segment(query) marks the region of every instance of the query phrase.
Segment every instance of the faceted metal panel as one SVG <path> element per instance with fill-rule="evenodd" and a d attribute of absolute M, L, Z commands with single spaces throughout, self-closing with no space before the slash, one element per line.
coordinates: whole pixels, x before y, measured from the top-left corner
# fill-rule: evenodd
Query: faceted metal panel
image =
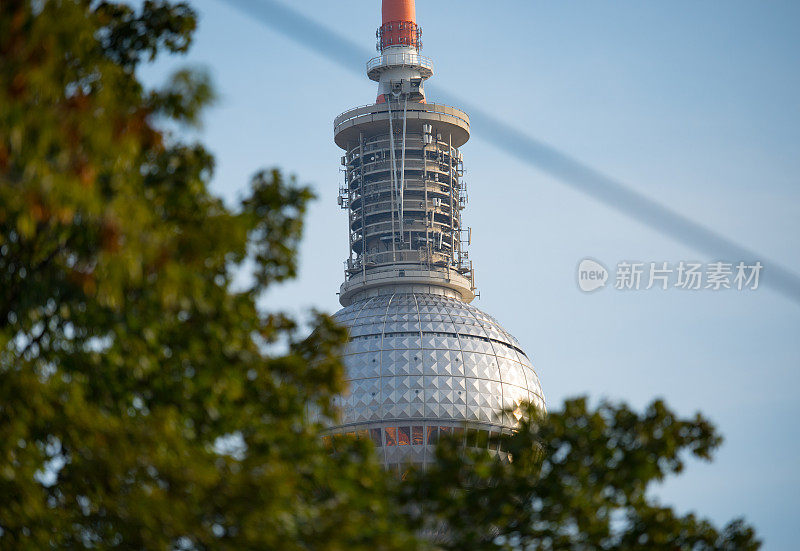
<path fill-rule="evenodd" d="M 393 295 L 383 295 L 356 302 L 338 312 L 335 318 L 350 329 L 350 340 L 343 355 L 350 392 L 334 401 L 341 410 L 343 425 L 333 431 L 388 431 L 381 449 L 387 467 L 396 467 L 408 462 L 422 463 L 432 457 L 433 445 L 421 445 L 421 431 L 444 425 L 456 428 L 467 422 L 495 431 L 513 428 L 519 415 L 498 416 L 502 408 L 516 409 L 521 401 L 529 400 L 544 411 L 545 404 L 540 382 L 527 355 L 521 349 L 519 343 L 490 316 L 458 299 L 432 294 L 398 293 Z"/>

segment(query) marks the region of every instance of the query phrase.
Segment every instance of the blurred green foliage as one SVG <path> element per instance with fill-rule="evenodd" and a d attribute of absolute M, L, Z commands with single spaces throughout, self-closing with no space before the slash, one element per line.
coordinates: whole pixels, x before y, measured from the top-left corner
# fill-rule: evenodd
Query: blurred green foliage
<path fill-rule="evenodd" d="M 421 549 L 756 549 L 753 533 L 739 522 L 718 533 L 709 523 L 658 506 L 646 497 L 647 485 L 681 469 L 683 448 L 706 460 L 720 440 L 704 419 L 680 420 L 658 402 L 642 415 L 606 403 L 591 411 L 582 400 L 544 418 L 534 413 L 507 442 L 514 461 L 506 462 L 444 442 L 428 472 L 410 472 L 403 484 L 379 468 L 369 441 L 342 441 L 333 456 L 322 445 L 320 425 L 307 421 L 310 407 L 332 418 L 331 397 L 344 391 L 340 353 L 347 334 L 324 315 L 314 315 L 310 335 L 286 314 L 260 312 L 255 303 L 269 285 L 296 276 L 297 252 L 310 190 L 274 171 L 258 173 L 240 204 L 229 207 L 208 191 L 214 160 L 201 144 L 185 143 L 165 128 L 196 124 L 214 92 L 206 74 L 181 70 L 161 89 L 147 90 L 136 77 L 137 67 L 161 54 L 187 51 L 197 20 L 187 4 L 150 0 L 133 8 L 122 3 L 81 0 L 3 0 L 0 4 L 0 549 L 279 549 L 284 550 Z M 232 279 L 246 269 L 251 273 L 249 288 L 232 287 Z"/>
<path fill-rule="evenodd" d="M 498 435 L 489 447 L 509 450 L 512 461 L 500 462 L 486 449 L 464 449 L 451 439 L 442 441 L 437 451 L 437 462 L 425 472 L 408 472 L 400 497 L 414 523 L 425 526 L 428 532 L 439 534 L 438 543 L 442 549 L 569 551 L 589 550 L 620 551 L 659 550 L 667 551 L 754 550 L 759 548 L 753 529 L 740 520 L 733 521 L 720 532 L 710 522 L 689 514 L 682 516 L 648 496 L 648 487 L 682 471 L 687 453 L 706 461 L 722 441 L 711 424 L 699 414 L 693 419 L 680 419 L 660 401 L 653 402 L 641 415 L 624 406 L 604 402 L 591 409 L 584 398 L 566 401 L 562 410 L 542 414 L 529 405 L 515 433 Z"/>
<path fill-rule="evenodd" d="M 365 443 L 353 443 L 350 455 L 331 458 L 318 437 L 319 427 L 305 421 L 311 404 L 330 414 L 330 397 L 343 390 L 339 352 L 346 335 L 325 316 L 316 316 L 311 337 L 299 340 L 297 326 L 286 316 L 260 314 L 255 301 L 267 285 L 294 276 L 303 217 L 312 192 L 274 171 L 257 174 L 241 204 L 231 209 L 207 190 L 214 161 L 202 145 L 182 143 L 158 125 L 194 124 L 213 95 L 206 75 L 182 70 L 162 90 L 146 90 L 136 77 L 137 65 L 163 52 L 182 52 L 190 45 L 196 17 L 187 5 L 150 1 L 135 10 L 123 4 L 72 0 L 36 2 L 2 0 L 0 14 L 0 548 L 249 549 L 406 549 L 411 536 L 387 498 L 394 481 L 382 475 Z M 240 269 L 253 269 L 252 287 L 233 291 L 231 280 Z M 243 450 L 226 454 L 219 442 L 240 442 Z M 289 344 L 284 354 L 268 354 L 271 343 Z"/>

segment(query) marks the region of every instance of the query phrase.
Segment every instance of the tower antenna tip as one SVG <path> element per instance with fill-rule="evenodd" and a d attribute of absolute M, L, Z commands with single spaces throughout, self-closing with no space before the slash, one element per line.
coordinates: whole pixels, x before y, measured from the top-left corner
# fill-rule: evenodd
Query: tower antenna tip
<path fill-rule="evenodd" d="M 399 21 L 416 23 L 416 19 L 415 0 L 382 0 L 382 24 Z"/>

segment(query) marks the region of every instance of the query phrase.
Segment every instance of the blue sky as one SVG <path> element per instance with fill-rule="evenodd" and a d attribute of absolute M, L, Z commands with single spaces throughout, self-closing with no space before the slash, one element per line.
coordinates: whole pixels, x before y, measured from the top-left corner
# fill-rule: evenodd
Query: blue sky
<path fill-rule="evenodd" d="M 800 3 L 772 1 L 568 2 L 418 0 L 418 19 L 424 30 L 424 52 L 437 66 L 432 83 L 742 244 L 800 274 L 800 32 Z M 481 297 L 475 304 L 495 317 L 521 341 L 538 370 L 550 408 L 578 393 L 627 401 L 639 407 L 660 396 L 684 415 L 701 410 L 718 425 L 726 440 L 713 465 L 691 463 L 685 474 L 657 489 L 662 499 L 684 511 L 695 510 L 721 523 L 741 514 L 756 525 L 769 550 L 794 549 L 800 536 L 800 428 L 800 338 L 800 305 L 764 288 L 751 292 L 616 291 L 608 288 L 589 295 L 579 292 L 574 275 L 580 259 L 594 257 L 613 270 L 619 260 L 656 261 L 713 260 L 639 224 L 508 155 L 475 132 L 463 150 L 471 203 L 463 216 L 474 232 L 471 253 Z M 320 199 L 310 209 L 299 279 L 275 289 L 265 300 L 266 307 L 301 312 L 311 307 L 335 312 L 347 246 L 345 214 L 336 206 L 340 152 L 332 140 L 332 119 L 346 109 L 374 101 L 375 85 L 365 77 L 350 73 L 218 0 L 197 0 L 200 27 L 190 56 L 162 61 L 142 71 L 148 82 L 160 83 L 171 70 L 190 63 L 210 70 L 221 98 L 207 114 L 200 137 L 218 157 L 213 189 L 231 202 L 244 192 L 251 175 L 259 168 L 277 166 L 313 186 Z M 380 16 L 378 0 L 305 0 L 291 5 L 371 51 Z"/>

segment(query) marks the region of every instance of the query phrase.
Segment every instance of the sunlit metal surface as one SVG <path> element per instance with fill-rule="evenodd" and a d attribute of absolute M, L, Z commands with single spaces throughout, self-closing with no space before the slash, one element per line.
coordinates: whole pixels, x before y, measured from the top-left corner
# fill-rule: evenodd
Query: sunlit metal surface
<path fill-rule="evenodd" d="M 434 68 L 432 59 L 421 55 L 417 53 L 401 52 L 403 53 L 391 53 L 372 58 L 367 62 L 366 67 L 368 77 L 372 80 L 379 81 L 381 71 L 383 68 L 405 66 L 412 67 L 419 69 L 423 74 L 425 78 L 430 78 L 433 74 Z"/>
<path fill-rule="evenodd" d="M 438 294 L 400 292 L 376 296 L 354 303 L 335 314 L 335 319 L 349 328 L 351 337 L 345 352 L 346 377 L 350 388 L 348 395 L 337 398 L 336 405 L 341 409 L 342 423 L 336 432 L 368 436 L 379 445 L 379 452 L 388 467 L 410 462 L 423 464 L 433 456 L 432 427 L 464 428 L 465 424 L 486 434 L 512 428 L 517 421 L 518 406 L 523 401 L 529 401 L 544 409 L 545 403 L 539 379 L 530 360 L 514 337 L 502 328 L 495 319 L 443 290 Z M 500 409 L 517 410 L 516 413 L 498 417 Z"/>

